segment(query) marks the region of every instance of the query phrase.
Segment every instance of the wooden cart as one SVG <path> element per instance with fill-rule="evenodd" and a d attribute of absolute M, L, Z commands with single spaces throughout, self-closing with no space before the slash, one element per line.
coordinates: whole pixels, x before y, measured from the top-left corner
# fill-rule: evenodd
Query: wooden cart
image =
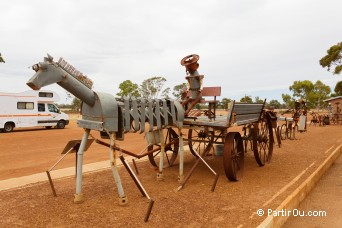
<path fill-rule="evenodd" d="M 188 129 L 187 138 L 190 152 L 198 158 L 194 165 L 196 167 L 200 160 L 204 162 L 204 159 L 212 149 L 215 143 L 223 145 L 223 164 L 227 178 L 232 181 L 237 181 L 241 176 L 244 166 L 244 153 L 249 150 L 253 151 L 256 161 L 260 166 L 264 166 L 266 162 L 270 162 L 272 155 L 274 141 L 272 125 L 272 119 L 264 110 L 265 101 L 262 103 L 244 103 L 232 101 L 227 116 L 208 115 L 193 117 L 185 117 L 183 124 L 183 129 Z M 168 165 L 172 165 L 176 159 L 179 149 L 178 140 L 179 136 L 174 129 L 168 127 L 165 139 L 165 151 Z M 149 153 L 149 159 L 152 165 L 157 166 L 157 162 L 159 151 L 151 146 L 149 152 L 153 149 L 156 153 Z M 185 183 L 192 172 L 185 178 Z M 239 127 L 238 126 L 242 126 L 242 135 Z"/>

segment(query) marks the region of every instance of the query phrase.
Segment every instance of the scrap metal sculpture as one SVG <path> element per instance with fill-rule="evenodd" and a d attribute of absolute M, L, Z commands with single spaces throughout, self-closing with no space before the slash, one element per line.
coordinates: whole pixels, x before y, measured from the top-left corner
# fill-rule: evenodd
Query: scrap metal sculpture
<path fill-rule="evenodd" d="M 185 93 L 185 98 L 182 104 L 185 108 L 187 106 L 185 113 L 186 117 L 187 116 L 194 106 L 198 103 L 199 103 L 202 98 L 202 96 L 201 92 L 203 88 L 202 82 L 204 77 L 204 76 L 199 74 L 197 70 L 199 66 L 198 62 L 199 58 L 199 55 L 194 54 L 184 57 L 181 61 L 181 66 L 185 66 L 187 75 L 186 78 L 188 82 L 188 87 L 186 91 L 184 91 Z M 190 97 L 186 97 L 188 92 L 192 92 L 191 93 Z"/>
<path fill-rule="evenodd" d="M 221 90 L 219 87 L 219 94 L 210 89 L 211 93 L 206 93 L 202 86 L 203 75 L 197 73 L 199 55 L 190 55 L 183 58 L 181 64 L 186 67 L 187 74 L 186 78 L 190 84 L 182 104 L 177 101 L 166 99 L 149 99 L 130 97 L 116 99 L 110 94 L 93 91 L 89 85 L 84 84 L 77 78 L 82 74 L 62 59 L 55 63 L 50 55 L 44 61 L 32 66 L 36 73 L 27 83 L 32 89 L 39 89 L 44 86 L 54 83 L 58 84 L 72 94 L 82 100 L 81 110 L 82 118 L 76 123 L 85 130 L 81 143 L 77 152 L 77 164 L 76 191 L 74 202 L 83 202 L 82 185 L 82 176 L 83 154 L 91 130 L 101 131 L 101 136 L 110 138 L 110 143 L 100 142 L 100 144 L 110 147 L 110 164 L 119 194 L 119 201 L 121 205 L 128 203 L 123 189 L 117 167 L 116 151 L 120 151 L 120 159 L 141 192 L 150 202 L 145 219 L 147 221 L 154 202 L 148 195 L 146 191 L 124 158 L 122 153 L 131 154 L 117 145 L 116 140 L 123 140 L 125 132 L 146 132 L 148 147 L 153 146 L 145 155 L 149 156 L 152 165 L 158 166 L 154 161 L 153 153 L 160 150 L 157 180 L 163 180 L 163 163 L 165 152 L 173 145 L 178 144 L 178 148 L 173 151 L 172 163 L 175 159 L 179 148 L 179 180 L 181 184 L 178 190 L 183 188 L 201 160 L 215 176 L 211 191 L 214 191 L 218 179 L 218 175 L 204 159 L 211 149 L 214 143 L 223 145 L 223 160 L 225 172 L 228 179 L 234 181 L 238 180 L 243 171 L 244 161 L 244 151 L 242 138 L 239 132 L 228 132 L 228 128 L 232 126 L 253 125 L 252 147 L 257 163 L 262 166 L 271 160 L 274 140 L 272 130 L 271 117 L 265 114 L 265 120 L 262 115 L 266 100 L 262 103 L 244 103 L 232 101 L 227 116 L 215 117 L 215 114 L 195 117 L 188 114 L 197 103 L 207 102 L 212 104 L 216 103 L 216 96 L 219 96 Z M 198 158 L 187 175 L 184 179 L 183 172 L 184 154 L 182 129 L 189 129 L 188 137 L 189 149 Z M 168 128 L 169 140 L 164 140 L 163 128 Z M 210 96 L 215 96 L 214 102 L 207 101 L 201 97 Z M 178 128 L 178 138 L 176 133 L 172 128 Z M 152 148 L 157 144 L 157 149 Z M 187 107 L 185 113 L 183 107 Z"/>
<path fill-rule="evenodd" d="M 158 131 L 163 140 L 163 129 L 169 126 L 177 127 L 181 133 L 184 115 L 184 110 L 179 102 L 171 100 L 149 99 L 136 98 L 134 97 L 118 100 L 111 94 L 93 91 L 89 86 L 78 79 L 82 74 L 71 65 L 67 63 L 64 59 L 60 58 L 58 62 L 54 62 L 52 56 L 44 57 L 44 62 L 40 62 L 32 67 L 36 72 L 34 76 L 27 82 L 28 86 L 35 90 L 39 90 L 41 87 L 56 83 L 82 101 L 81 111 L 82 119 L 77 121 L 78 126 L 85 130 L 77 155 L 77 164 L 76 191 L 74 199 L 75 204 L 83 202 L 82 181 L 83 153 L 91 130 L 95 130 L 99 131 L 104 135 L 110 137 L 110 165 L 118 191 L 120 205 L 127 205 L 127 198 L 124 192 L 117 166 L 116 151 L 115 149 L 116 139 L 123 139 L 123 133 L 130 131 L 136 132 L 138 131 L 143 132 L 147 130 L 150 132 Z M 143 196 L 147 196 L 150 200 L 149 212 L 145 219 L 146 222 L 153 203 L 137 178 L 129 168 L 121 153 L 120 158 L 137 185 Z M 160 140 L 161 145 L 160 162 L 157 178 L 162 179 L 164 149 L 162 140 Z M 180 148 L 181 163 L 183 163 L 183 140 L 181 135 L 179 140 Z M 180 163 L 180 179 L 183 175 L 183 165 Z M 145 130 L 145 124 L 149 124 L 149 128 Z"/>

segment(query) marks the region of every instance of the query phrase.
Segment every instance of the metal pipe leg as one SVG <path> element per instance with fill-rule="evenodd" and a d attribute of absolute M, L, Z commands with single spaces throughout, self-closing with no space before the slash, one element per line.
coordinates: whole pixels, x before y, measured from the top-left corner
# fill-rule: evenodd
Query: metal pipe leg
<path fill-rule="evenodd" d="M 182 183 L 184 180 L 183 168 L 184 166 L 184 149 L 183 136 L 182 129 L 178 128 L 179 138 L 179 154 L 180 158 L 179 163 L 179 173 L 178 182 Z"/>
<path fill-rule="evenodd" d="M 114 179 L 118 190 L 119 198 L 119 205 L 125 205 L 128 203 L 127 198 L 124 193 L 123 187 L 122 186 L 121 179 L 118 172 L 117 167 L 117 163 L 115 154 L 116 152 L 114 149 L 115 137 L 115 133 L 109 133 L 110 135 L 110 164 Z"/>
<path fill-rule="evenodd" d="M 77 165 L 76 184 L 76 192 L 74 196 L 74 203 L 81 203 L 83 202 L 82 185 L 82 177 L 83 159 L 83 153 L 87 143 L 88 138 L 90 133 L 90 129 L 85 129 L 81 143 L 78 151 L 77 152 Z"/>
<path fill-rule="evenodd" d="M 164 180 L 163 175 L 164 156 L 165 152 L 165 145 L 164 138 L 163 129 L 159 129 L 160 137 L 161 148 L 159 156 L 160 157 L 159 164 L 159 170 L 157 174 L 157 180 L 160 181 Z"/>

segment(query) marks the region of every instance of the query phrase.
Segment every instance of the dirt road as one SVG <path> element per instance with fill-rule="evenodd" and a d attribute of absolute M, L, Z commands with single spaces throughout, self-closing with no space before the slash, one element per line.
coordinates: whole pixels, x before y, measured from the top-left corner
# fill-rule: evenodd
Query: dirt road
<path fill-rule="evenodd" d="M 70 123 L 65 129 L 26 128 L 18 129 L 10 133 L 0 133 L 0 180 L 47 171 L 46 170 L 50 167 L 58 160 L 64 148 L 70 140 L 82 139 L 83 129 L 77 127 L 76 120 L 77 116 L 72 116 Z M 84 160 L 85 164 L 98 161 L 109 160 L 109 149 L 94 142 L 85 153 Z M 146 143 L 143 134 L 136 134 L 130 133 L 125 135 L 125 140 L 117 143 L 128 150 L 138 153 L 146 146 Z M 69 167 L 75 165 L 75 159 L 74 154 L 69 154 L 55 169 Z M 91 131 L 92 135 L 100 140 L 99 132 Z"/>
<path fill-rule="evenodd" d="M 197 227 L 201 226 L 222 227 L 256 227 L 266 216 L 257 217 L 256 212 L 260 208 L 265 210 L 269 208 L 274 209 L 318 167 L 331 152 L 342 143 L 342 126 L 328 126 L 324 127 L 310 126 L 307 133 L 298 134 L 298 140 L 287 140 L 283 142 L 282 148 L 275 147 L 271 163 L 263 167 L 257 165 L 251 152 L 247 153 L 245 157 L 245 170 L 243 180 L 236 182 L 228 182 L 225 176 L 222 163 L 222 157 L 211 156 L 207 158 L 208 162 L 220 176 L 215 191 L 210 191 L 213 180 L 213 176 L 203 164 L 198 167 L 183 190 L 177 192 L 178 160 L 175 166 L 165 169 L 165 182 L 156 181 L 156 170 L 147 162 L 138 162 L 139 172 L 139 178 L 155 202 L 148 224 L 143 222 L 149 201 L 142 197 L 130 177 L 124 169 L 120 169 L 124 189 L 128 199 L 128 205 L 124 207 L 119 206 L 116 188 L 111 171 L 109 170 L 84 175 L 83 186 L 83 191 L 86 201 L 82 204 L 73 204 L 73 196 L 75 189 L 75 181 L 73 177 L 54 181 L 58 196 L 53 198 L 48 181 L 24 188 L 6 191 L 2 191 L 0 197 L 0 222 L 2 227 L 25 226 L 53 227 L 60 226 L 102 227 L 106 226 L 159 227 Z M 67 142 L 71 139 L 78 139 L 82 137 L 83 130 L 76 127 L 76 122 L 72 121 L 70 126 L 63 130 L 46 130 L 20 131 L 7 134 L 0 133 L 0 167 L 1 179 L 15 177 L 44 171 L 56 161 Z M 108 148 L 93 144 L 86 153 L 84 158 L 85 163 L 108 159 Z M 121 144 L 124 148 L 139 152 L 146 145 L 142 135 L 137 134 L 125 135 L 126 139 Z M 188 173 L 195 159 L 190 153 L 186 152 L 184 172 Z M 70 156 L 60 167 L 74 165 L 74 157 Z"/>

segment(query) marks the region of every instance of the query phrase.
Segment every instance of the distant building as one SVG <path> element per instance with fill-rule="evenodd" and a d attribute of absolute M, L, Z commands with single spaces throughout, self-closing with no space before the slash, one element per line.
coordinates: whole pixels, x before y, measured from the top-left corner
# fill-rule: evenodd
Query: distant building
<path fill-rule="evenodd" d="M 342 96 L 337 96 L 339 97 L 333 97 L 322 101 L 329 103 L 331 103 L 331 104 L 333 108 L 332 113 L 341 113 L 342 105 Z"/>

